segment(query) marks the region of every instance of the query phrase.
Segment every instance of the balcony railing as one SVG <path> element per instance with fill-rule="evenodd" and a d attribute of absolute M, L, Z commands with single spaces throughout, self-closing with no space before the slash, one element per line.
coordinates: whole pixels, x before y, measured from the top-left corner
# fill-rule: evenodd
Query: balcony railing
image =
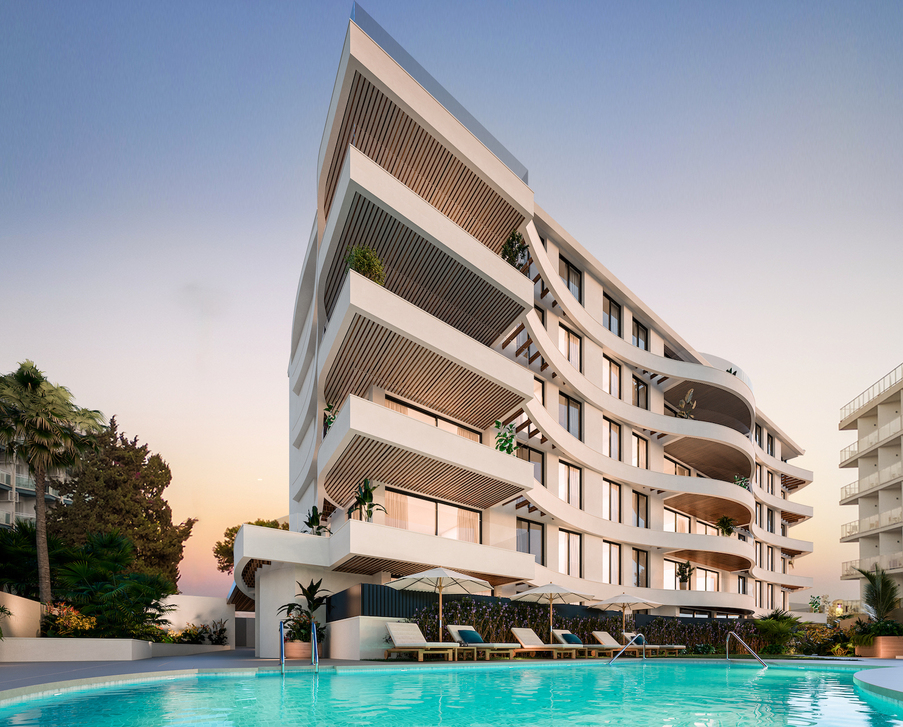
<path fill-rule="evenodd" d="M 863 478 L 848 485 L 841 489 L 841 501 L 856 495 L 865 493 L 897 478 L 903 476 L 903 461 L 898 461 L 891 465 L 871 474 L 867 477 Z"/>
<path fill-rule="evenodd" d="M 856 569 L 865 570 L 872 570 L 876 565 L 883 570 L 887 571 L 892 570 L 903 569 L 903 552 L 895 552 L 897 553 L 888 554 L 855 560 L 842 563 L 841 576 L 843 578 L 853 577 L 854 578 L 861 577 Z"/>
<path fill-rule="evenodd" d="M 0 483 L 8 487 L 12 487 L 12 479 L 10 473 L 4 473 L 0 472 Z"/>
<path fill-rule="evenodd" d="M 28 490 L 35 491 L 35 482 L 33 477 L 25 475 L 20 475 L 16 474 L 16 490 Z"/>
<path fill-rule="evenodd" d="M 16 512 L 15 515 L 15 520 L 18 522 L 33 522 L 37 519 L 34 513 L 24 513 Z"/>
<path fill-rule="evenodd" d="M 841 526 L 841 538 L 844 538 L 889 526 L 903 523 L 903 507 L 902 507 L 875 514 L 846 524 Z"/>
<path fill-rule="evenodd" d="M 868 403 L 882 394 L 893 386 L 903 380 L 903 363 L 846 405 L 840 409 L 840 419 L 843 420 L 866 405 Z"/>
<path fill-rule="evenodd" d="M 898 417 L 849 446 L 841 450 L 841 454 L 840 461 L 842 462 L 857 454 L 859 451 L 863 451 L 885 440 L 890 437 L 903 431 L 903 418 Z"/>
<path fill-rule="evenodd" d="M 12 521 L 13 517 L 11 512 L 0 512 L 0 524 L 8 526 L 12 526 Z"/>

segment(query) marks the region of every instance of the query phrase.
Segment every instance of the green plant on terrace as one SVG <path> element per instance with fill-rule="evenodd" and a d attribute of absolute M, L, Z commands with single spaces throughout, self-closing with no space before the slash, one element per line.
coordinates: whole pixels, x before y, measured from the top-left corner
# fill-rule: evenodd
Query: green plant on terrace
<path fill-rule="evenodd" d="M 372 485 L 370 479 L 365 479 L 358 487 L 354 501 L 346 513 L 350 519 L 357 511 L 361 516 L 366 522 L 371 522 L 375 511 L 387 512 L 382 505 L 374 502 L 374 493 L 379 485 Z"/>
<path fill-rule="evenodd" d="M 366 247 L 351 247 L 346 257 L 346 263 L 350 269 L 355 271 L 379 285 L 384 285 L 385 279 L 384 265 L 374 250 Z"/>
<path fill-rule="evenodd" d="M 529 250 L 528 245 L 524 242 L 523 237 L 517 230 L 513 230 L 502 246 L 501 255 L 504 260 L 516 268 L 521 268 L 525 265 L 529 258 Z"/>
<path fill-rule="evenodd" d="M 514 424 L 503 425 L 498 419 L 495 423 L 496 432 L 495 437 L 495 449 L 506 454 L 514 454 L 518 448 L 516 441 L 516 436 Z"/>
<path fill-rule="evenodd" d="M 876 565 L 874 571 L 855 569 L 868 580 L 863 592 L 863 606 L 867 614 L 877 622 L 885 621 L 891 612 L 898 607 L 900 599 L 898 586 L 885 571 Z"/>

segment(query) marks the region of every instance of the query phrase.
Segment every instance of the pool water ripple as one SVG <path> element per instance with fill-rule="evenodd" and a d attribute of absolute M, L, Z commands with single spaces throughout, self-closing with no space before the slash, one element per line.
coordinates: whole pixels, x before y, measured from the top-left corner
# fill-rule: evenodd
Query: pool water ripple
<path fill-rule="evenodd" d="M 615 725 L 670 727 L 769 727 L 776 725 L 843 727 L 903 727 L 903 707 L 870 699 L 854 687 L 851 670 L 760 669 L 742 665 L 650 663 L 628 663 L 608 668 L 599 663 L 545 668 L 469 668 L 457 670 L 343 671 L 315 676 L 309 673 L 280 675 L 203 676 L 112 687 L 87 689 L 0 708 L 0 726 L 35 727 L 90 725 L 94 727 L 151 727 L 175 725 L 182 727 L 256 727 L 376 725 L 382 727 L 397 725 Z"/>

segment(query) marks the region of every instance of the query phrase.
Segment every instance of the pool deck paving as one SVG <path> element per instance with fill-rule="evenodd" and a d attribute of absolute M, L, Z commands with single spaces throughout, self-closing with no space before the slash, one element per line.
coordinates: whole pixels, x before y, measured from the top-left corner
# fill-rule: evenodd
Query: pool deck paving
<path fill-rule="evenodd" d="M 240 648 L 235 650 L 186 656 L 164 657 L 133 661 L 79 662 L 32 662 L 0 663 L 0 702 L 85 687 L 93 684 L 118 683 L 148 679 L 172 677 L 187 673 L 205 673 L 238 670 L 259 671 L 280 671 L 280 660 L 255 658 L 253 649 Z M 842 667 L 870 671 L 857 675 L 856 680 L 862 687 L 885 697 L 903 701 L 903 663 L 887 660 L 856 658 L 834 659 L 816 659 L 774 660 L 769 663 L 774 666 L 827 668 Z M 450 666 L 475 668 L 513 664 L 506 661 L 459 662 L 433 661 L 421 663 L 408 661 L 360 661 L 320 659 L 320 669 L 349 667 L 357 669 L 402 667 L 408 669 L 446 668 Z M 723 663 L 723 659 L 690 660 L 678 658 L 656 657 L 651 662 L 680 662 L 685 663 L 717 661 Z M 313 668 L 304 661 L 286 661 L 286 671 L 308 671 Z M 564 664 L 560 661 L 534 659 L 515 661 L 513 665 Z M 607 660 L 597 659 L 595 663 L 603 666 Z M 587 663 L 587 659 L 576 663 Z M 893 667 L 879 669 L 873 667 Z"/>

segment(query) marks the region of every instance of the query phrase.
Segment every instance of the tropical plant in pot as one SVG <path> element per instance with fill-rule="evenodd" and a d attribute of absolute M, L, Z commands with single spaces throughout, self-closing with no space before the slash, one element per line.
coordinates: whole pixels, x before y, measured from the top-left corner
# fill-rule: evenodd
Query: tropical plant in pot
<path fill-rule="evenodd" d="M 729 537 L 735 532 L 736 521 L 732 518 L 728 516 L 723 516 L 716 522 L 716 526 L 722 536 Z"/>
<path fill-rule="evenodd" d="M 680 590 L 689 590 L 689 585 L 692 574 L 695 570 L 695 569 L 688 560 L 684 563 L 678 563 L 676 569 L 677 578 L 680 584 Z"/>
<path fill-rule="evenodd" d="M 892 658 L 903 654 L 903 625 L 889 618 L 890 614 L 900 603 L 898 586 L 887 573 L 876 565 L 873 571 L 856 569 L 867 581 L 863 593 L 863 608 L 872 621 L 866 622 L 860 619 L 854 625 L 850 643 L 856 647 L 856 655 L 880 658 Z"/>
<path fill-rule="evenodd" d="M 313 505 L 309 511 L 304 524 L 308 529 L 311 534 L 318 536 L 323 536 L 326 534 L 332 534 L 331 531 L 327 525 L 322 524 L 323 516 L 316 505 Z"/>
<path fill-rule="evenodd" d="M 346 513 L 350 519 L 356 512 L 360 513 L 362 519 L 367 522 L 371 522 L 375 511 L 387 512 L 382 505 L 374 502 L 374 492 L 378 488 L 379 484 L 371 484 L 371 479 L 365 479 L 358 487 L 354 501 Z"/>
<path fill-rule="evenodd" d="M 306 605 L 302 605 L 296 602 L 287 603 L 280 607 L 276 613 L 285 613 L 285 658 L 310 658 L 312 651 L 311 641 L 313 628 L 316 628 L 318 644 L 322 644 L 326 636 L 325 627 L 319 624 L 315 615 L 316 611 L 325 605 L 328 591 L 321 589 L 322 579 L 316 582 L 311 579 L 310 583 L 306 586 L 297 581 L 300 592 L 296 597 L 303 597 Z"/>

